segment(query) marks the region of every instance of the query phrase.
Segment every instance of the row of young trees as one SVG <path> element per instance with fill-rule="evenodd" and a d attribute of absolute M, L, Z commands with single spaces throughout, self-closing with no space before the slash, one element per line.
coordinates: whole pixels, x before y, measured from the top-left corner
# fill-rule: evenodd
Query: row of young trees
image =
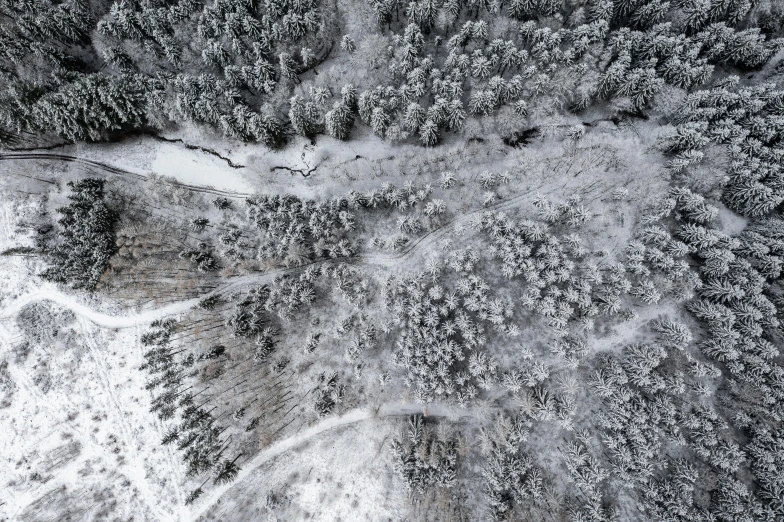
<path fill-rule="evenodd" d="M 660 345 L 633 345 L 625 348 L 622 357 L 606 356 L 601 358 L 591 381 L 593 389 L 603 400 L 600 421 L 603 445 L 608 450 L 612 473 L 621 479 L 618 485 L 640 491 L 640 507 L 646 515 L 665 520 L 681 521 L 692 520 L 774 520 L 781 516 L 781 507 L 774 489 L 781 484 L 777 473 L 782 454 L 775 430 L 753 421 L 734 404 L 728 411 L 736 428 L 749 429 L 751 443 L 744 447 L 738 442 L 734 432 L 718 411 L 702 402 L 699 397 L 712 395 L 716 377 L 722 374 L 714 367 L 696 362 L 686 350 L 690 343 L 682 335 L 689 329 L 667 318 L 653 323 L 653 329 L 659 332 L 659 340 L 675 351 L 667 353 Z M 698 482 L 703 489 L 707 479 L 717 485 L 709 488 L 710 502 L 704 498 L 698 502 L 694 495 Z M 743 479 L 747 462 L 753 473 L 760 473 L 751 489 Z M 581 475 L 595 491 L 603 479 L 601 474 L 594 474 L 593 478 Z M 612 520 L 605 516 L 583 512 L 576 520 Z M 662 453 L 667 454 L 665 466 L 655 464 Z M 570 450 L 567 463 L 574 460 Z M 584 463 L 592 459 L 583 456 Z M 676 359 L 667 364 L 665 359 Z"/>
<path fill-rule="evenodd" d="M 423 496 L 432 489 L 437 488 L 452 489 L 456 483 L 458 459 L 458 446 L 456 438 L 445 433 L 436 434 L 433 425 L 420 415 L 416 415 L 409 418 L 405 431 L 393 440 L 391 446 L 391 451 L 393 458 L 393 468 L 403 479 L 406 487 L 412 495 Z"/>
<path fill-rule="evenodd" d="M 671 210 L 660 217 L 669 218 L 674 210 L 680 211 L 682 222 L 674 232 L 688 247 L 693 256 L 700 261 L 701 286 L 698 290 L 698 298 L 687 305 L 696 317 L 705 322 L 710 337 L 699 346 L 705 354 L 723 364 L 738 381 L 734 384 L 743 388 L 745 383 L 758 391 L 754 394 L 764 407 L 756 410 L 758 414 L 782 416 L 780 409 L 782 386 L 782 368 L 774 361 L 779 353 L 775 346 L 779 339 L 778 307 L 774 302 L 782 265 L 782 222 L 780 218 L 769 218 L 751 226 L 738 237 L 731 237 L 719 231 L 709 223 L 689 218 L 688 202 L 698 197 L 685 190 L 675 190 L 670 201 Z M 657 226 L 657 236 L 666 241 L 667 231 Z M 650 241 L 658 241 L 651 236 Z"/>
<path fill-rule="evenodd" d="M 314 260 L 350 256 L 355 252 L 349 240 L 349 233 L 356 227 L 354 214 L 349 208 L 349 202 L 344 198 L 336 198 L 326 201 L 303 200 L 293 195 L 280 196 L 256 196 L 246 200 L 248 216 L 253 223 L 265 233 L 259 251 L 259 258 L 280 260 L 288 266 L 301 266 Z"/>
<path fill-rule="evenodd" d="M 485 458 L 481 473 L 485 483 L 484 490 L 485 496 L 492 519 L 499 521 L 512 519 L 525 513 L 530 513 L 536 508 L 541 509 L 540 513 L 557 510 L 559 506 L 549 504 L 547 496 L 548 482 L 543 472 L 534 462 L 531 456 L 523 450 L 523 445 L 528 438 L 530 425 L 520 417 L 508 417 L 500 413 L 493 427 L 483 431 L 483 450 Z"/>
<path fill-rule="evenodd" d="M 726 493 L 743 485 L 736 476 L 745 459 L 744 453 L 734 440 L 732 432 L 716 410 L 700 403 L 699 373 L 692 368 L 688 378 L 682 373 L 684 353 L 677 351 L 668 354 L 660 345 L 629 345 L 620 357 L 609 355 L 601 358 L 591 383 L 594 390 L 603 401 L 599 421 L 602 443 L 608 453 L 611 474 L 619 479 L 617 486 L 640 492 L 639 508 L 647 515 L 675 521 L 698 520 L 733 520 L 736 513 L 744 512 L 754 520 L 774 520 L 773 512 L 747 491 L 743 500 L 725 498 Z M 711 477 L 718 483 L 715 489 L 711 488 L 711 502 L 697 502 L 694 496 L 695 484 Z M 591 489 L 596 489 L 603 479 L 601 473 L 584 478 Z M 605 515 L 595 516 L 583 511 L 581 520 L 613 520 Z M 666 455 L 664 466 L 658 465 L 662 455 Z M 668 358 L 679 360 L 667 363 Z"/>
<path fill-rule="evenodd" d="M 593 441 L 588 430 L 577 434 L 574 440 L 567 442 L 566 449 L 562 454 L 572 482 L 576 488 L 568 507 L 570 519 L 576 522 L 609 522 L 618 519 L 619 515 L 617 507 L 606 504 L 602 490 L 610 476 L 610 472 L 602 466 L 599 459 L 595 457 L 592 450 Z"/>
<path fill-rule="evenodd" d="M 193 390 L 194 385 L 187 386 L 195 360 L 192 354 L 188 357 L 176 356 L 187 350 L 173 350 L 172 342 L 177 322 L 170 319 L 163 321 L 154 321 L 147 332 L 141 336 L 141 345 L 145 347 L 144 362 L 139 370 L 147 371 L 150 376 L 146 388 L 155 394 L 151 402 L 151 410 L 163 421 L 174 421 L 162 439 L 162 445 L 176 444 L 185 464 L 187 476 L 194 478 L 207 473 L 212 474 L 186 497 L 186 504 L 190 504 L 202 495 L 205 484 L 211 480 L 215 485 L 231 482 L 240 471 L 236 463 L 241 454 L 230 460 L 224 457 L 228 442 L 221 437 L 228 427 L 218 424 L 218 420 L 212 413 L 216 407 L 207 408 L 214 395 L 201 396 L 208 386 L 197 392 Z M 224 356 L 225 347 L 216 346 L 200 355 L 199 360 L 213 360 Z"/>

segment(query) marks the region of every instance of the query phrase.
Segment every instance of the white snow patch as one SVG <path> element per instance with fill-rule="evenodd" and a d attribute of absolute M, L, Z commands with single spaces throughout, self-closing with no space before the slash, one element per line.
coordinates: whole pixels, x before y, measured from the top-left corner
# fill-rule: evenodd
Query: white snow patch
<path fill-rule="evenodd" d="M 155 147 L 155 156 L 152 162 L 151 169 L 154 173 L 172 177 L 181 182 L 192 185 L 207 186 L 223 190 L 239 192 L 252 192 L 253 188 L 244 178 L 240 169 L 233 169 L 229 167 L 219 158 L 214 158 L 204 153 L 186 150 L 181 145 L 164 143 Z"/>
<path fill-rule="evenodd" d="M 739 234 L 744 230 L 748 223 L 748 219 L 735 213 L 724 205 L 718 205 L 719 211 L 719 217 L 720 227 L 723 232 L 731 236 L 735 236 Z"/>

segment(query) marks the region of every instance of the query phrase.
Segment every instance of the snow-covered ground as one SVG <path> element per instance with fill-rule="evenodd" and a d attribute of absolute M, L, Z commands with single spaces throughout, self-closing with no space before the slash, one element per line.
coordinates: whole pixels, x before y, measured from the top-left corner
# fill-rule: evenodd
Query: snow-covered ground
<path fill-rule="evenodd" d="M 6 520 L 47 520 L 50 513 L 62 520 L 72 517 L 94 517 L 105 511 L 119 518 L 162 522 L 185 520 L 180 489 L 183 479 L 178 457 L 171 449 L 160 447 L 161 425 L 149 411 L 149 393 L 144 390 L 144 375 L 138 369 L 141 359 L 137 328 L 115 333 L 99 329 L 83 318 L 76 317 L 68 324 L 62 324 L 55 343 L 25 344 L 12 319 L 3 318 L 0 328 L 0 359 L 6 362 L 8 390 L 2 416 L 4 475 L 2 499 L 7 499 L 0 509 Z"/>
<path fill-rule="evenodd" d="M 195 485 L 184 477 L 184 467 L 176 448 L 159 445 L 165 429 L 149 410 L 150 393 L 146 391 L 139 338 L 145 326 L 156 319 L 187 314 L 207 295 L 231 293 L 298 270 L 279 268 L 227 278 L 206 294 L 135 311 L 118 300 L 91 297 L 39 282 L 23 257 L 1 260 L 15 275 L 2 285 L 0 362 L 7 361 L 7 378 L 14 390 L 1 422 L 10 440 L 7 467 L 13 477 L 5 492 L 15 500 L 0 507 L 0 513 L 12 520 L 46 520 L 46 509 L 76 509 L 74 516 L 111 505 L 112 514 L 123 519 L 193 522 L 200 520 L 242 521 L 275 517 L 279 520 L 400 520 L 408 517 L 409 501 L 388 463 L 388 440 L 398 426 L 392 419 L 419 412 L 456 419 L 472 412 L 444 406 L 392 402 L 358 406 L 315 423 L 301 421 L 298 430 L 259 445 L 260 451 L 237 460 L 242 470 L 233 485 L 207 487 L 205 495 L 187 509 L 182 501 Z M 96 163 L 75 163 L 49 156 L 45 166 L 51 176 L 61 168 L 73 178 L 95 170 L 124 177 L 164 175 L 186 185 L 235 192 L 292 192 L 305 197 L 320 197 L 379 187 L 385 180 L 401 184 L 403 178 L 436 183 L 440 172 L 432 170 L 427 161 L 444 160 L 435 152 L 391 146 L 368 134 L 346 143 L 321 136 L 315 146 L 300 138 L 279 152 L 248 146 L 222 147 L 197 135 L 182 136 L 187 143 L 210 148 L 242 168 L 234 168 L 223 158 L 184 145 L 143 137 L 112 145 L 82 145 L 46 151 Z M 543 144 L 529 155 L 500 149 L 487 152 L 487 157 L 473 156 L 456 143 L 451 151 L 469 158 L 454 195 L 450 218 L 416 236 L 403 251 L 362 252 L 352 260 L 358 268 L 402 274 L 417 268 L 450 237 L 468 243 L 479 233 L 471 226 L 483 212 L 494 210 L 520 218 L 535 216 L 532 203 L 539 194 L 559 201 L 578 192 L 597 218 L 597 227 L 589 231 L 590 248 L 616 255 L 629 236 L 634 216 L 631 209 L 605 215 L 608 193 L 625 186 L 633 199 L 644 200 L 664 184 L 663 174 L 656 170 L 644 181 L 618 166 L 620 161 L 629 164 L 650 153 L 613 137 L 624 147 L 602 147 L 589 133 L 581 150 L 564 154 L 559 145 Z M 17 355 L 25 340 L 16 318 L 33 306 L 73 314 L 52 345 L 37 343 L 23 359 Z M 499 199 L 482 206 L 477 170 L 488 166 L 515 171 L 514 188 L 497 188 Z M 621 325 L 609 337 L 597 338 L 594 349 L 615 348 L 634 339 L 633 326 Z M 53 467 L 47 476 L 32 475 L 48 459 L 65 451 L 60 440 L 65 435 L 69 441 L 67 461 Z M 15 208 L 3 207 L 2 228 L 12 234 Z M 100 490 L 101 500 L 88 501 L 90 488 Z M 411 163 L 391 163 L 410 153 Z M 279 498 L 279 502 L 266 503 L 268 491 Z M 640 320 L 652 319 L 654 311 L 647 310 Z M 13 247 L 19 237 L 1 243 Z M 356 178 L 357 170 L 373 175 Z M 413 165 L 421 171 L 400 171 Z M 36 164 L 17 162 L 15 168 Z"/>
<path fill-rule="evenodd" d="M 214 136 L 206 136 L 196 130 L 166 137 L 166 141 L 147 136 L 130 138 L 118 143 L 101 144 L 83 143 L 68 145 L 49 150 L 32 150 L 26 153 L 5 153 L 6 157 L 37 154 L 56 155 L 60 154 L 103 163 L 143 176 L 152 174 L 171 178 L 188 185 L 215 189 L 242 194 L 248 194 L 277 187 L 287 187 L 293 192 L 308 191 L 306 177 L 332 175 L 347 164 L 357 161 L 367 164 L 408 151 L 414 152 L 419 148 L 410 145 L 394 147 L 364 129 L 352 141 L 340 141 L 327 136 L 320 136 L 315 144 L 303 138 L 296 138 L 280 149 L 270 150 L 262 145 L 233 143 Z"/>

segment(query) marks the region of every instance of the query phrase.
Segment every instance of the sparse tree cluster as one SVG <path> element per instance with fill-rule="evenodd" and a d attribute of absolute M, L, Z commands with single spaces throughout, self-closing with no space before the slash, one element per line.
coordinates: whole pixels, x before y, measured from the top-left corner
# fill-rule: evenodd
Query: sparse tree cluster
<path fill-rule="evenodd" d="M 548 510 L 546 495 L 548 484 L 541 469 L 535 465 L 532 458 L 522 447 L 528 437 L 530 425 L 519 417 L 511 418 L 500 414 L 491 428 L 482 432 L 482 450 L 485 455 L 485 461 L 481 471 L 485 482 L 485 496 L 493 520 L 505 520 L 512 519 L 516 513 L 531 512 L 533 508 Z"/>
<path fill-rule="evenodd" d="M 161 441 L 163 445 L 176 444 L 186 465 L 186 474 L 192 478 L 210 472 L 214 485 L 229 482 L 237 475 L 238 469 L 235 463 L 238 456 L 231 462 L 223 458 L 226 447 L 221 437 L 226 428 L 217 424 L 217 420 L 211 413 L 215 408 L 206 409 L 212 395 L 200 396 L 203 391 L 195 392 L 192 386 L 186 386 L 187 369 L 194 363 L 192 358 L 175 357 L 184 350 L 174 351 L 171 345 L 176 323 L 170 320 L 152 322 L 150 331 L 142 335 L 141 343 L 146 348 L 142 370 L 147 370 L 151 377 L 146 388 L 154 392 L 151 409 L 162 421 L 174 421 Z M 204 481 L 200 487 L 189 494 L 185 504 L 191 503 L 203 494 Z M 220 350 L 213 350 L 213 355 L 208 354 L 207 358 L 219 357 Z"/>
<path fill-rule="evenodd" d="M 300 307 L 310 305 L 316 298 L 314 283 L 321 273 L 322 265 L 314 265 L 303 272 L 298 278 L 288 277 L 276 278 L 275 284 L 268 296 L 264 306 L 268 312 L 276 311 L 282 320 L 289 320 Z"/>
<path fill-rule="evenodd" d="M 319 383 L 314 394 L 315 396 L 314 409 L 320 417 L 325 417 L 333 413 L 336 407 L 342 403 L 345 395 L 345 385 L 340 382 L 340 378 L 338 374 L 334 372 L 329 375 L 320 374 Z"/>
<path fill-rule="evenodd" d="M 218 270 L 220 266 L 215 258 L 211 249 L 207 243 L 201 241 L 196 248 L 187 249 L 180 252 L 179 256 L 184 259 L 188 259 L 192 264 L 194 268 L 200 272 L 210 272 Z"/>
<path fill-rule="evenodd" d="M 236 337 L 250 339 L 255 343 L 254 358 L 259 361 L 266 361 L 273 351 L 277 343 L 275 337 L 278 331 L 270 325 L 269 312 L 267 305 L 271 292 L 269 286 L 265 285 L 250 289 L 236 304 L 235 311 L 228 320 L 228 324 Z"/>
<path fill-rule="evenodd" d="M 592 442 L 589 433 L 583 432 L 578 435 L 575 440 L 568 442 L 564 455 L 567 468 L 571 478 L 579 493 L 569 508 L 571 521 L 580 522 L 586 521 L 599 522 L 611 522 L 618 519 L 617 508 L 607 506 L 602 493 L 602 486 L 609 477 L 610 473 L 600 465 L 598 459 L 593 456 L 591 450 Z"/>
<path fill-rule="evenodd" d="M 348 200 L 337 198 L 325 201 L 302 200 L 294 196 L 275 196 L 253 197 L 246 200 L 248 215 L 252 222 L 266 233 L 258 252 L 259 259 L 269 259 L 281 261 L 288 266 L 300 266 L 315 260 L 328 258 L 349 257 L 355 252 L 346 235 L 355 228 L 355 215 L 350 211 Z"/>
<path fill-rule="evenodd" d="M 454 437 L 443 434 L 439 436 L 434 433 L 434 428 L 421 415 L 416 415 L 409 418 L 406 429 L 399 437 L 392 441 L 391 450 L 394 459 L 393 468 L 403 479 L 407 489 L 413 495 L 421 496 L 434 488 L 441 488 L 450 489 L 455 485 L 458 460 L 457 441 Z"/>

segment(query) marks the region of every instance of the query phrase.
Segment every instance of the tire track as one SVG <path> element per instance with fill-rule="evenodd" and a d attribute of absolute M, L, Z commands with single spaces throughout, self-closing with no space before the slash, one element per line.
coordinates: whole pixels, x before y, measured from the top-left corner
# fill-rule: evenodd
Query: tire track
<path fill-rule="evenodd" d="M 309 266 L 330 261 L 330 259 L 318 259 L 296 267 L 275 269 L 267 272 L 246 274 L 235 278 L 221 287 L 196 298 L 180 301 L 154 309 L 126 316 L 117 316 L 95 311 L 72 296 L 53 288 L 36 291 L 19 298 L 0 312 L 0 317 L 7 317 L 17 314 L 25 305 L 44 300 L 49 300 L 67 308 L 79 315 L 87 318 L 99 326 L 110 328 L 127 328 L 148 324 L 155 320 L 185 312 L 197 306 L 202 299 L 212 296 L 221 295 L 247 284 L 260 284 L 269 283 L 279 276 L 297 274 Z M 456 216 L 420 237 L 400 253 L 392 254 L 362 254 L 349 258 L 339 258 L 345 262 L 356 265 L 363 265 L 389 268 L 412 260 L 417 253 L 430 251 L 433 245 L 459 226 L 470 225 L 477 218 L 487 211 L 506 211 L 534 201 L 540 194 L 545 196 L 550 195 L 557 191 L 566 190 L 573 184 L 580 185 L 571 178 L 564 184 L 555 183 L 546 178 L 540 179 L 536 186 L 530 187 L 527 191 L 497 203 Z M 591 192 L 607 190 L 602 184 L 594 184 Z M 475 234 L 477 230 L 473 229 L 463 237 L 462 241 Z M 104 165 L 90 160 L 83 160 L 93 164 Z M 70 156 L 62 156 L 68 158 L 80 159 Z M 118 172 L 128 172 L 117 168 Z M 36 158 L 43 155 L 31 155 Z M 234 197 L 245 197 L 243 194 Z M 57 157 L 62 155 L 50 155 Z"/>
<path fill-rule="evenodd" d="M 440 417 L 459 418 L 470 414 L 471 409 L 455 407 L 445 403 L 432 403 L 428 404 L 410 403 L 392 404 L 386 403 L 373 408 L 358 408 L 350 410 L 340 415 L 327 418 L 301 432 L 280 440 L 263 450 L 250 460 L 244 463 L 234 482 L 211 489 L 204 499 L 191 513 L 190 522 L 196 522 L 233 487 L 251 475 L 257 468 L 279 456 L 316 437 L 332 430 L 370 420 L 419 414 L 434 417 Z"/>
<path fill-rule="evenodd" d="M 132 171 L 101 162 L 64 154 L 48 153 L 0 153 L 0 161 L 7 160 L 52 160 L 78 164 L 84 166 L 89 167 L 113 174 L 132 177 L 137 179 L 144 180 L 149 179 L 151 175 L 146 175 L 141 173 Z M 206 193 L 221 196 L 241 199 L 253 196 L 256 194 L 223 190 L 205 186 L 189 184 L 174 180 L 166 180 L 166 182 L 176 186 L 197 192 Z"/>
<path fill-rule="evenodd" d="M 113 410 L 118 419 L 113 425 L 119 425 L 124 444 L 130 458 L 127 462 L 128 470 L 126 475 L 139 490 L 143 501 L 152 514 L 161 522 L 175 522 L 175 518 L 161 510 L 159 506 L 154 502 L 155 497 L 152 493 L 147 478 L 143 460 L 140 460 L 139 453 L 134 443 L 135 439 L 132 428 L 127 425 L 126 417 L 114 391 L 120 388 L 111 379 L 109 367 L 98 353 L 98 349 L 86 323 L 86 318 L 81 318 L 79 322 L 82 337 L 87 346 L 88 352 L 96 368 L 96 375 L 102 386 L 107 409 Z"/>

